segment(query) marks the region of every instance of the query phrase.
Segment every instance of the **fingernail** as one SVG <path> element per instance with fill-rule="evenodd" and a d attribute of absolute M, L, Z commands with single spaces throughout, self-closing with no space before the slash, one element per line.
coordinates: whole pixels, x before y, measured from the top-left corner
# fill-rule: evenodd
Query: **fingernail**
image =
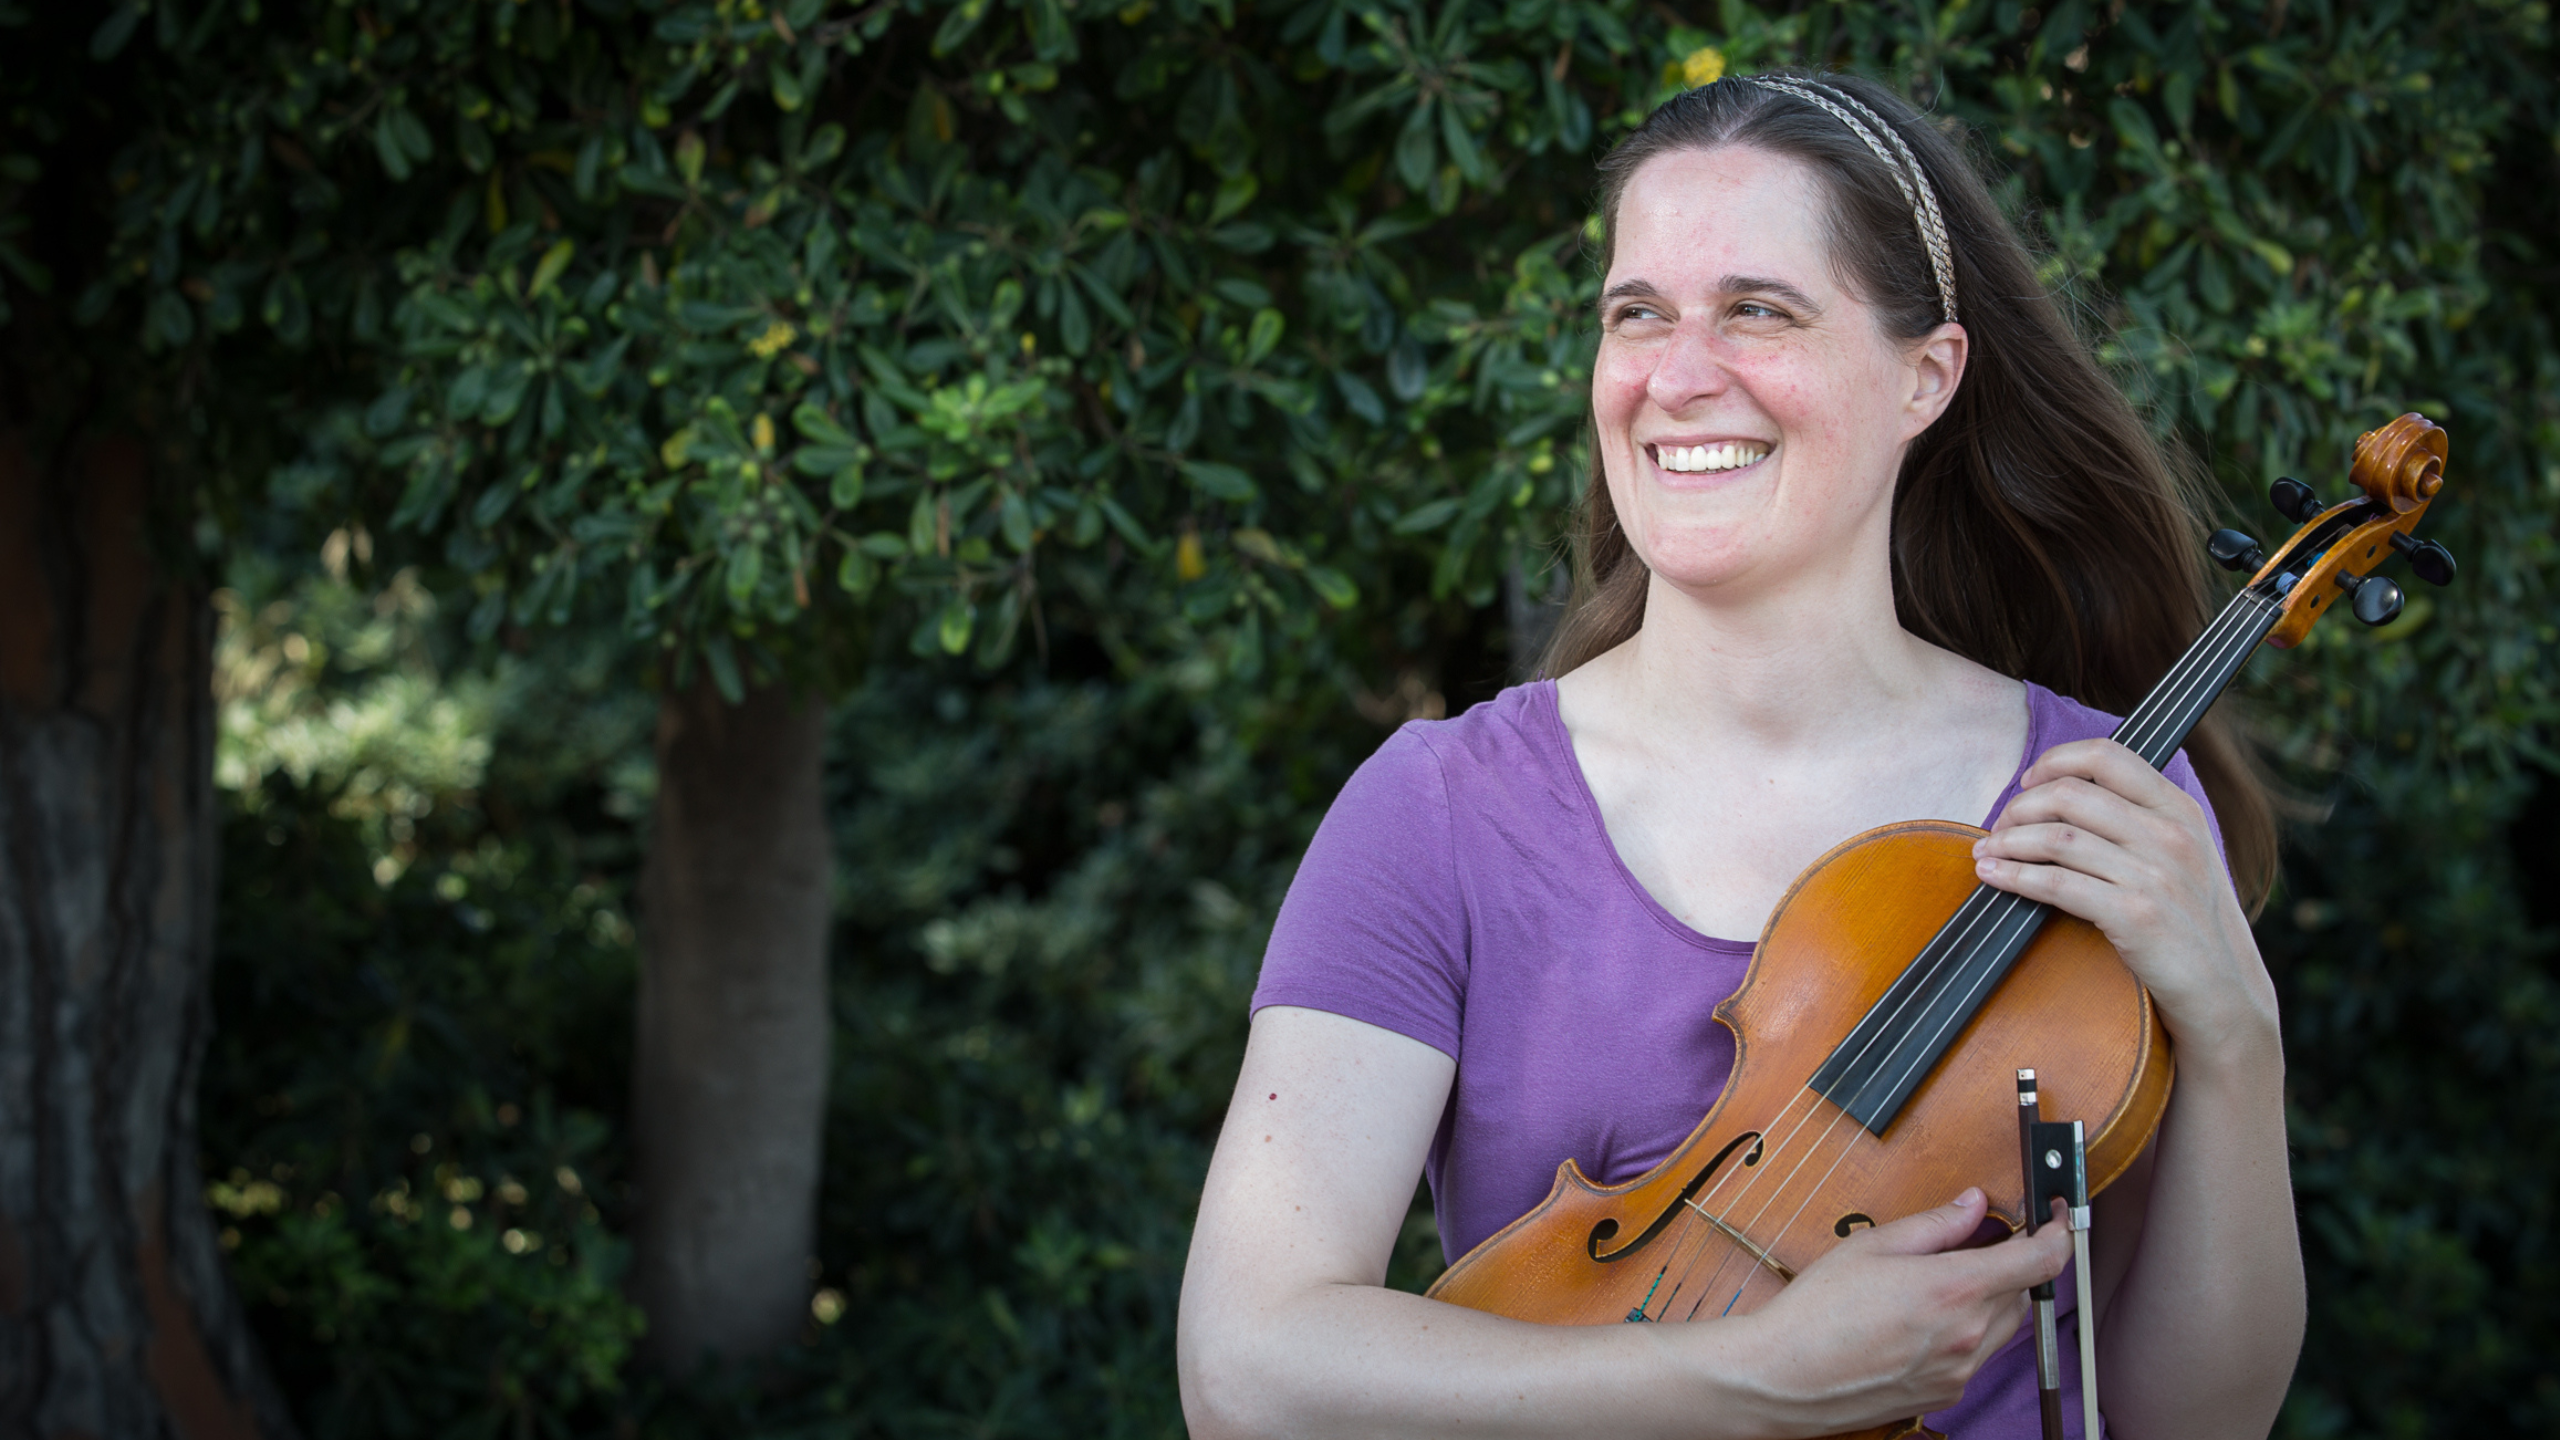
<path fill-rule="evenodd" d="M 1987 877 L 1995 873 L 1998 863 L 1991 858 L 1985 857 L 1977 860 L 1977 874 Z"/>
<path fill-rule="evenodd" d="M 1983 1192 L 1977 1187 L 1969 1187 L 1956 1197 L 1952 1203 L 1959 1207 L 1970 1207 L 1981 1202 L 1983 1198 Z"/>

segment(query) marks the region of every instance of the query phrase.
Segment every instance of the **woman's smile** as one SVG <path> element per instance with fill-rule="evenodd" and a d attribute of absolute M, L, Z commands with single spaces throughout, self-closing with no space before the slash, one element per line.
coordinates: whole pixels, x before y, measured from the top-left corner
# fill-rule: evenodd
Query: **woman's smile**
<path fill-rule="evenodd" d="M 1744 439 L 1694 441 L 1670 440 L 1647 442 L 1645 449 L 1658 469 L 1668 474 L 1684 476 L 1705 473 L 1740 471 L 1756 466 L 1772 454 L 1775 447 L 1771 442 Z"/>
<path fill-rule="evenodd" d="M 1961 331 L 1949 326 L 1920 346 L 1885 336 L 1871 302 L 1844 283 L 1831 259 L 1826 204 L 1817 179 L 1800 161 L 1746 145 L 1659 155 L 1634 172 L 1620 201 L 1593 384 L 1594 420 L 1613 510 L 1631 545 L 1660 583 L 1739 600 L 1773 583 L 1827 590 L 1841 556 L 1885 554 L 1893 488 L 1906 446 L 1942 409 L 1961 367 Z"/>

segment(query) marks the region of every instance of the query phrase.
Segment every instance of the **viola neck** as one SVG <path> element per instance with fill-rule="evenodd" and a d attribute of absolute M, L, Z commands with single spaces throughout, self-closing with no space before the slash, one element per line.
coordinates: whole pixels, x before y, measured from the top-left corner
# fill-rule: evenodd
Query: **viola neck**
<path fill-rule="evenodd" d="M 2036 937 L 2049 913 L 2047 907 L 2010 892 L 1979 885 L 1810 1078 L 1808 1087 L 1832 1100 L 1875 1134 L 1882 1135 L 1945 1051 Z M 2142 755 L 2155 769 L 2164 768 L 2282 614 L 2282 601 L 2242 590 L 2119 726 L 2113 738 Z"/>
<path fill-rule="evenodd" d="M 2139 754 L 2155 769 L 2165 768 L 2206 713 L 2242 669 L 2259 644 L 2282 616 L 2282 602 L 2243 588 L 2126 718 L 2111 737 Z"/>

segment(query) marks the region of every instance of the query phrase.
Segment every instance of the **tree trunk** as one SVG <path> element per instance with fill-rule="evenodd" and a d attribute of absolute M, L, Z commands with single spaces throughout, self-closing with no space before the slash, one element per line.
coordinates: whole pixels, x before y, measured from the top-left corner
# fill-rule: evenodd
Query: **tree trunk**
<path fill-rule="evenodd" d="M 0 433 L 0 1435 L 208 1440 L 292 1434 L 228 1279 L 202 1193 L 195 1114 L 197 1077 L 207 1043 L 217 829 L 211 780 L 210 609 L 199 586 L 174 579 L 149 553 L 146 522 L 155 502 L 140 446 L 105 442 L 41 467 L 16 433 Z"/>
<path fill-rule="evenodd" d="M 824 706 L 774 687 L 753 690 L 733 708 L 705 680 L 662 700 L 656 743 L 659 787 L 641 890 L 642 959 L 633 1096 L 638 1192 L 635 1295 L 649 1317 L 648 1351 L 660 1363 L 682 1371 L 709 1354 L 736 1360 L 767 1352 L 795 1337 L 807 1316 L 831 1024 L 826 965 L 833 860 L 822 805 Z"/>

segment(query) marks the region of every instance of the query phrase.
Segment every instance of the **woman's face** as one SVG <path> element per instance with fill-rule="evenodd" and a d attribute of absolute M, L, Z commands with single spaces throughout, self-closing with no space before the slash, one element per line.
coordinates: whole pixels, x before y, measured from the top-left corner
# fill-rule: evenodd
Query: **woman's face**
<path fill-rule="evenodd" d="M 1966 352 L 1963 330 L 1948 324 L 1911 343 L 1889 339 L 1868 302 L 1843 287 L 1829 262 L 1818 181 L 1802 163 L 1758 148 L 1728 146 L 1658 155 L 1636 171 L 1619 201 L 1614 255 L 1601 302 L 1602 333 L 1592 386 L 1597 438 L 1612 502 L 1635 550 L 1658 577 L 1691 593 L 1756 591 L 1794 576 L 1883 561 L 1894 484 L 1903 452 L 1951 400 Z"/>

